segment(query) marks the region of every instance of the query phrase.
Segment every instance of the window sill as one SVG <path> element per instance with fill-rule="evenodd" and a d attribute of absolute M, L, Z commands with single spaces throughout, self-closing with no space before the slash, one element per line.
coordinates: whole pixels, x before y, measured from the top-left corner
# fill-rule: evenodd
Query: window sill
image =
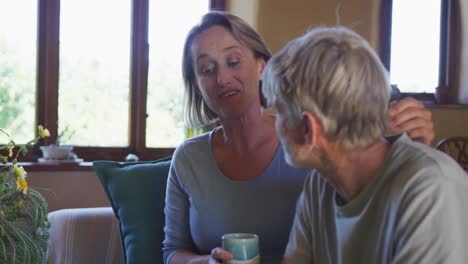
<path fill-rule="evenodd" d="M 69 163 L 49 163 L 29 162 L 19 162 L 18 164 L 19 166 L 23 166 L 28 172 L 37 171 L 93 171 L 92 162 Z"/>
<path fill-rule="evenodd" d="M 431 103 L 433 104 L 423 104 L 429 109 L 468 109 L 468 104 L 435 104 Z"/>

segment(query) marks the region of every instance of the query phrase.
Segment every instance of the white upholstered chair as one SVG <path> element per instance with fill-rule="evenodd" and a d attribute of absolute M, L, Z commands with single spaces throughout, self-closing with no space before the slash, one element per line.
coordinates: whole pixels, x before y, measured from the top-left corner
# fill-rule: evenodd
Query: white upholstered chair
<path fill-rule="evenodd" d="M 124 258 L 120 236 L 118 222 L 114 215 L 111 207 L 105 207 L 101 208 L 84 208 L 66 209 L 50 212 L 48 218 L 51 225 L 50 231 L 49 250 L 49 263 L 56 264 L 124 264 Z"/>

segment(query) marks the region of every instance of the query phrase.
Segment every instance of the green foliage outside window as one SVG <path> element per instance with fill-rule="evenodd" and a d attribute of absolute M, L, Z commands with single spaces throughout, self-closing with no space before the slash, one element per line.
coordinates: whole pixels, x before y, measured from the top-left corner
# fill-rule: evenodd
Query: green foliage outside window
<path fill-rule="evenodd" d="M 17 53 L 14 48 L 14 43 L 8 42 L 5 36 L 0 34 L 0 127 L 5 128 L 13 134 L 18 142 L 24 142 L 29 138 L 33 137 L 35 124 L 34 116 L 35 102 L 35 68 L 32 64 L 21 59 L 25 57 Z M 7 142 L 0 142 L 1 145 Z"/>

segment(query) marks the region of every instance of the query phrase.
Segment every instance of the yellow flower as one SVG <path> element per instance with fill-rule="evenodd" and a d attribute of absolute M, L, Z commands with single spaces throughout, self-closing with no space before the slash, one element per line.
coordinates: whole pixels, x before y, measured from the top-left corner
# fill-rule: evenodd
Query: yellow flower
<path fill-rule="evenodd" d="M 8 162 L 8 157 L 1 155 L 0 156 L 0 163 L 5 164 Z"/>
<path fill-rule="evenodd" d="M 48 129 L 45 128 L 41 125 L 39 125 L 38 128 L 38 133 L 40 138 L 41 138 L 49 137 L 50 135 L 50 131 L 49 133 Z"/>
<path fill-rule="evenodd" d="M 8 145 L 8 152 L 9 152 L 8 156 L 11 157 L 13 156 L 13 152 L 14 144 L 11 142 L 9 142 Z"/>
<path fill-rule="evenodd" d="M 23 179 L 25 178 L 27 173 L 22 166 L 18 166 L 16 163 L 14 166 L 13 164 L 13 170 L 14 174 L 16 174 L 18 178 Z"/>
<path fill-rule="evenodd" d="M 28 189 L 28 185 L 25 179 L 24 178 L 20 178 L 16 181 L 17 189 L 23 192 L 23 194 L 26 194 Z"/>

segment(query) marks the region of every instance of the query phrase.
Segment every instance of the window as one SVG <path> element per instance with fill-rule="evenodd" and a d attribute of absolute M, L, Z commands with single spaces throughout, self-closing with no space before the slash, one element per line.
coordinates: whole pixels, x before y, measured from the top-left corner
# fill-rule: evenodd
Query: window
<path fill-rule="evenodd" d="M 0 0 L 0 106 L 0 127 L 10 131 L 18 142 L 29 139 L 35 134 L 37 124 L 42 124 L 50 130 L 52 136 L 45 140 L 45 144 L 55 143 L 58 134 L 62 135 L 60 144 L 74 145 L 76 154 L 87 161 L 99 159 L 123 160 L 127 154 L 134 153 L 144 160 L 154 159 L 172 154 L 173 150 L 185 137 L 181 112 L 181 99 L 182 93 L 180 68 L 182 44 L 189 28 L 210 8 L 220 10 L 225 8 L 224 0 L 185 1 L 145 0 L 67 0 L 39 0 L 16 1 Z M 40 155 L 32 150 L 30 160 L 34 160 Z"/>
<path fill-rule="evenodd" d="M 423 101 L 436 101 L 440 103 L 454 102 L 456 98 L 448 98 L 447 94 L 453 94 L 454 87 L 451 72 L 455 70 L 454 65 L 447 62 L 458 52 L 452 45 L 455 39 L 454 14 L 456 7 L 455 0 L 414 0 L 410 1 L 400 0 L 384 0 L 382 3 L 380 53 L 384 65 L 389 69 L 391 82 L 398 87 L 403 96 L 412 96 Z"/>
<path fill-rule="evenodd" d="M 106 147 L 113 146 L 124 147 L 129 145 L 129 110 L 130 58 L 131 20 L 131 0 L 81 0 L 79 1 L 64 1 L 60 2 L 59 65 L 58 106 L 58 132 L 62 135 L 60 143 L 79 146 L 95 146 Z M 101 17 L 105 13 L 105 20 Z M 86 19 L 82 18 L 86 13 Z"/>
<path fill-rule="evenodd" d="M 438 85 L 440 37 L 440 12 L 441 4 L 440 0 L 393 0 L 392 14 L 391 43 L 390 78 L 392 84 L 397 84 L 402 92 L 411 93 L 434 93 L 435 89 Z M 424 12 L 419 12 L 415 20 L 415 10 L 417 10 L 424 5 Z"/>
<path fill-rule="evenodd" d="M 150 147 L 169 147 L 174 146 L 181 142 L 185 137 L 185 131 L 183 121 L 183 84 L 181 67 L 183 44 L 186 36 L 191 27 L 199 21 L 200 14 L 205 14 L 208 10 L 208 6 L 200 5 L 198 1 L 187 1 L 184 8 L 182 10 L 177 7 L 181 4 L 176 1 L 170 1 L 161 0 L 150 2 L 149 11 L 149 62 L 148 81 L 147 112 L 146 144 Z M 176 16 L 171 12 L 167 12 L 167 10 L 178 10 Z"/>
<path fill-rule="evenodd" d="M 0 0 L 0 114 L 0 127 L 14 135 L 14 139 L 19 142 L 25 142 L 33 137 L 35 132 L 35 96 L 36 70 L 37 16 L 37 7 L 36 0 L 15 1 L 5 0 Z M 6 144 L 8 139 L 2 135 L 0 137 L 0 144 Z"/>

